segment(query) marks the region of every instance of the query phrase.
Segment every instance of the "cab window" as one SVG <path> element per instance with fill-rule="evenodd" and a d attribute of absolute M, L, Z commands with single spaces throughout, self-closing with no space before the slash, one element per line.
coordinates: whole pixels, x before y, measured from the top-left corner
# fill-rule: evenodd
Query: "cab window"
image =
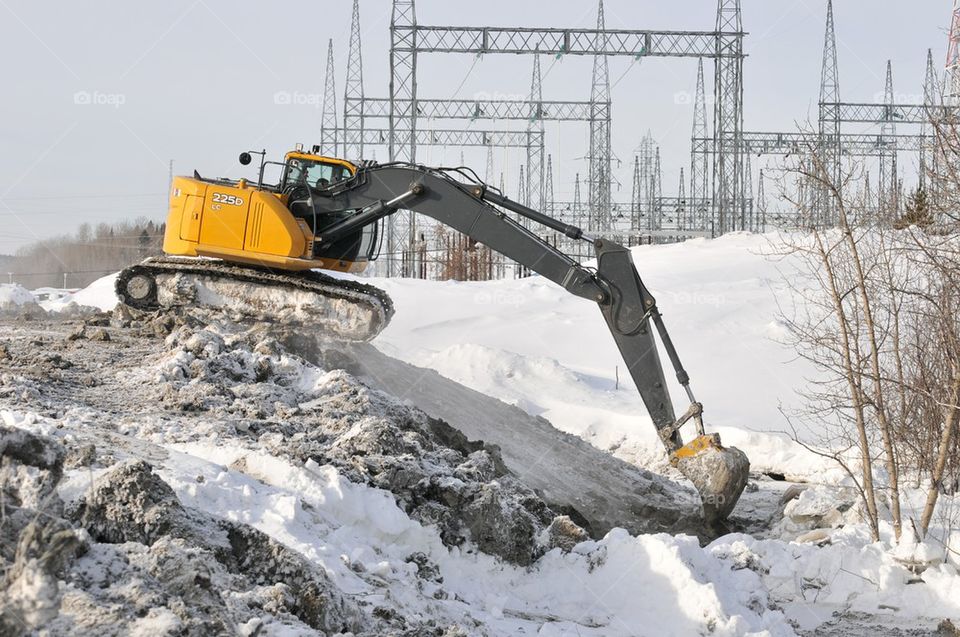
<path fill-rule="evenodd" d="M 291 186 L 302 182 L 306 173 L 306 181 L 312 188 L 324 189 L 348 177 L 349 173 L 344 166 L 310 161 L 299 159 L 292 159 L 289 163 L 290 167 L 287 176 L 286 183 Z"/>

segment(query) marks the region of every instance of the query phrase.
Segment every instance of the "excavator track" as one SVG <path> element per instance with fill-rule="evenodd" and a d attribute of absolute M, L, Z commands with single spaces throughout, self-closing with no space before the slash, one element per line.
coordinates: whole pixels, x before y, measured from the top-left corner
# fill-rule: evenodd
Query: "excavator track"
<path fill-rule="evenodd" d="M 214 259 L 164 256 L 150 258 L 121 272 L 115 284 L 115 291 L 124 304 L 138 310 L 150 312 L 178 307 L 219 309 L 228 311 L 234 318 L 294 322 L 308 327 L 313 326 L 335 338 L 352 341 L 369 341 L 387 326 L 394 312 L 392 300 L 386 292 L 370 285 L 332 277 L 317 271 L 281 272 L 233 264 Z"/>

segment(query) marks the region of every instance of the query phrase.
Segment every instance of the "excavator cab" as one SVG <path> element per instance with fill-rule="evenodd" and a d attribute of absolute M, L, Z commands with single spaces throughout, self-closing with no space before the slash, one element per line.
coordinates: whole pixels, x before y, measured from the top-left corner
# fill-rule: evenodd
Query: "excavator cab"
<path fill-rule="evenodd" d="M 310 154 L 299 149 L 286 154 L 282 179 L 278 187 L 279 193 L 286 197 L 287 206 L 294 218 L 304 220 L 314 236 L 318 236 L 325 230 L 352 216 L 355 211 L 331 210 L 317 202 L 331 188 L 355 175 L 357 170 L 355 165 L 343 159 L 326 157 L 318 154 L 319 149 L 315 146 Z M 353 264 L 354 272 L 360 265 L 376 259 L 380 224 L 376 223 L 364 227 L 331 243 L 315 247 L 313 258 Z"/>

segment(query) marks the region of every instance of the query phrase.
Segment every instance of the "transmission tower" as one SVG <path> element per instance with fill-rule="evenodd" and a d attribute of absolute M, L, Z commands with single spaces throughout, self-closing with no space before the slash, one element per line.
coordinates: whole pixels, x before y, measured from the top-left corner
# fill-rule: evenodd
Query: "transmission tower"
<path fill-rule="evenodd" d="M 347 63 L 344 99 L 344 132 L 343 136 L 344 156 L 348 159 L 362 160 L 364 156 L 364 130 L 363 101 L 364 95 L 362 53 L 359 6 L 359 0 L 354 0 L 353 5 Z"/>
<path fill-rule="evenodd" d="M 896 212 L 898 205 L 898 174 L 896 140 L 896 124 L 892 117 L 883 123 L 881 130 L 881 135 L 884 142 L 890 140 L 890 145 L 884 144 L 884 149 L 881 155 L 880 170 L 879 199 L 881 206 L 881 210 L 889 214 Z M 894 103 L 894 97 L 892 73 L 892 64 L 888 59 L 886 69 L 886 76 L 884 104 L 891 108 Z"/>
<path fill-rule="evenodd" d="M 759 232 L 766 232 L 767 216 L 768 210 L 765 192 L 764 175 L 762 168 L 759 172 L 759 179 L 757 192 L 756 207 L 758 216 Z"/>
<path fill-rule="evenodd" d="M 492 183 L 494 175 L 494 159 L 493 146 L 488 146 L 486 154 L 486 166 L 484 178 L 484 181 L 488 184 Z"/>
<path fill-rule="evenodd" d="M 651 231 L 656 223 L 654 219 L 654 191 L 652 187 L 654 176 L 656 142 L 649 130 L 642 139 L 638 148 L 640 186 L 637 198 L 640 218 L 646 219 L 645 230 Z"/>
<path fill-rule="evenodd" d="M 581 191 L 581 183 L 580 174 L 576 173 L 575 177 L 573 203 L 572 208 L 573 224 L 579 227 L 583 227 L 583 205 Z"/>
<path fill-rule="evenodd" d="M 640 161 L 639 155 L 635 155 L 634 162 L 632 186 L 631 209 L 630 208 L 631 220 L 631 225 L 630 227 L 631 233 L 637 233 L 640 229 L 642 188 Z"/>
<path fill-rule="evenodd" d="M 543 209 L 549 216 L 556 217 L 555 202 L 554 177 L 552 159 L 552 155 L 547 155 L 546 171 L 544 183 L 544 202 Z"/>
<path fill-rule="evenodd" d="M 534 55 L 534 60 L 530 96 L 530 114 L 527 126 L 528 140 L 526 159 L 527 163 L 527 201 L 525 205 L 535 210 L 542 210 L 544 198 L 543 199 L 544 177 L 543 172 L 544 148 L 542 144 L 536 146 L 533 142 L 535 135 L 542 141 L 544 132 L 540 55 Z"/>
<path fill-rule="evenodd" d="M 743 162 L 742 135 L 743 129 L 743 33 L 740 0 L 718 0 L 716 27 L 717 59 L 715 69 L 715 117 L 714 202 L 716 222 L 715 233 L 721 234 L 738 229 L 738 221 L 744 215 Z"/>
<path fill-rule="evenodd" d="M 709 230 L 707 221 L 708 211 L 710 207 L 710 192 L 708 184 L 708 153 L 701 153 L 691 152 L 691 212 L 694 216 L 690 229 Z M 698 71 L 694 104 L 694 119 L 692 135 L 693 139 L 692 144 L 695 148 L 698 139 L 707 139 L 709 135 L 704 82 L 703 62 L 701 58 L 698 62 Z"/>
<path fill-rule="evenodd" d="M 960 0 L 954 0 L 952 14 L 946 67 L 947 73 L 947 84 L 945 92 L 951 106 L 960 106 Z"/>
<path fill-rule="evenodd" d="M 417 99 L 417 81 L 416 74 L 417 52 L 415 45 L 416 35 L 416 21 L 415 0 L 393 0 L 390 29 L 391 37 L 390 60 L 391 75 L 389 88 L 390 98 L 389 153 L 390 161 L 416 162 Z M 405 211 L 388 216 L 386 226 L 387 266 L 389 276 L 410 274 L 397 268 L 397 253 L 415 242 L 417 230 L 415 215 Z M 407 236 L 401 236 L 401 232 L 405 227 Z"/>
<path fill-rule="evenodd" d="M 654 150 L 653 170 L 650 179 L 650 188 L 649 192 L 650 202 L 650 214 L 648 218 L 648 229 L 652 232 L 661 230 L 663 226 L 662 185 L 662 174 L 660 152 L 659 145 Z"/>
<path fill-rule="evenodd" d="M 322 107 L 320 140 L 321 154 L 334 157 L 338 156 L 338 139 L 337 135 L 339 123 L 337 117 L 337 99 L 335 85 L 333 40 L 329 39 L 328 44 L 327 61 L 324 88 L 324 95 Z"/>
<path fill-rule="evenodd" d="M 527 182 L 525 178 L 525 172 L 524 165 L 521 164 L 519 168 L 519 172 L 517 201 L 526 205 L 528 193 L 527 192 Z"/>
<path fill-rule="evenodd" d="M 824 176 L 833 182 L 838 189 L 841 185 L 840 172 L 840 124 L 839 113 L 840 91 L 834 18 L 832 0 L 828 0 L 824 46 L 822 61 L 819 110 L 819 158 Z M 817 189 L 816 224 L 820 226 L 832 224 L 834 220 L 834 198 L 828 187 L 818 182 Z"/>
<path fill-rule="evenodd" d="M 920 153 L 919 184 L 920 190 L 927 191 L 928 179 L 930 183 L 929 193 L 936 199 L 940 190 L 940 184 L 937 178 L 939 174 L 939 155 L 933 138 L 936 132 L 928 121 L 923 123 L 921 134 L 927 142 L 922 145 Z M 935 107 L 943 102 L 943 95 L 938 86 L 937 73 L 934 64 L 932 49 L 928 49 L 924 86 L 924 105 L 932 112 Z"/>
<path fill-rule="evenodd" d="M 678 190 L 677 210 L 676 208 L 678 229 L 685 230 L 690 226 L 689 211 L 690 209 L 687 201 L 685 191 L 686 187 L 685 180 L 684 169 L 681 165 L 680 172 Z"/>
<path fill-rule="evenodd" d="M 608 50 L 603 0 L 600 0 L 598 6 L 597 29 L 594 45 L 595 50 L 600 51 L 594 58 L 591 91 L 591 101 L 592 115 L 590 123 L 589 176 L 589 198 L 590 216 L 596 225 L 590 227 L 591 230 L 608 231 L 611 225 L 611 169 L 612 161 L 611 138 L 610 89 L 609 72 L 607 56 L 601 52 Z"/>

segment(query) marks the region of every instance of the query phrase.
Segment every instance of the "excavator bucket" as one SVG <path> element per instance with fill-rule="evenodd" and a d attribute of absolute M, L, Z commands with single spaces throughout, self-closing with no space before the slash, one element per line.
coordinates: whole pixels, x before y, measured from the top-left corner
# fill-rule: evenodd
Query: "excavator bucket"
<path fill-rule="evenodd" d="M 707 522 L 712 523 L 725 519 L 732 511 L 746 485 L 750 467 L 748 458 L 741 450 L 731 447 L 722 447 L 718 434 L 701 435 L 671 454 L 670 459 L 672 464 L 693 483 L 701 497 L 704 515 Z"/>

